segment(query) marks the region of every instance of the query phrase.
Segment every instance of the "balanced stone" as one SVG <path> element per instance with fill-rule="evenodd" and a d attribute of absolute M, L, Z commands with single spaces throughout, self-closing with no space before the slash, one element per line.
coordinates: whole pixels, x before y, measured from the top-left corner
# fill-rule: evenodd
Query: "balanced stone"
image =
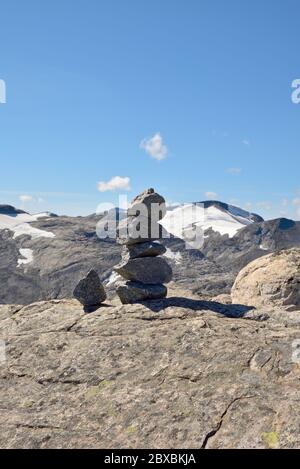
<path fill-rule="evenodd" d="M 132 202 L 127 211 L 127 218 L 119 222 L 118 229 L 118 233 L 117 242 L 122 245 L 132 245 L 156 240 L 161 238 L 164 231 L 164 229 L 158 222 L 166 215 L 166 208 L 165 199 L 151 188 L 138 195 Z"/>
<path fill-rule="evenodd" d="M 140 215 L 135 217 L 129 216 L 121 221 L 118 226 L 118 233 L 117 242 L 122 245 L 133 245 L 153 241 L 160 239 L 162 230 L 163 229 L 157 222 L 157 221 L 150 218 Z"/>
<path fill-rule="evenodd" d="M 131 205 L 128 210 L 128 216 L 132 216 L 134 217 L 138 215 L 140 210 L 139 211 L 139 206 L 143 205 L 145 209 L 145 213 L 142 213 L 143 216 L 148 216 L 148 218 L 154 218 L 154 213 L 155 209 L 159 209 L 157 213 L 157 221 L 161 220 L 166 214 L 166 208 L 165 199 L 159 194 L 155 192 L 153 188 L 151 188 L 146 190 L 140 194 L 132 201 Z"/>
<path fill-rule="evenodd" d="M 99 305 L 106 300 L 106 293 L 98 275 L 95 270 L 91 270 L 86 277 L 81 280 L 76 287 L 73 293 L 74 297 L 82 304 L 87 307 Z"/>
<path fill-rule="evenodd" d="M 153 242 L 149 241 L 151 242 L 147 242 L 126 247 L 123 247 L 122 256 L 122 260 L 148 257 L 154 257 L 162 255 L 166 252 L 166 248 L 161 244 L 157 242 Z"/>
<path fill-rule="evenodd" d="M 153 300 L 158 299 L 165 298 L 167 294 L 167 288 L 163 285 L 146 285 L 142 283 L 129 281 L 128 282 L 120 283 L 117 288 L 117 293 L 120 299 L 123 304 L 129 304 L 139 302 L 146 300 Z"/>
<path fill-rule="evenodd" d="M 140 282 L 146 284 L 158 284 L 169 283 L 172 278 L 172 270 L 168 263 L 163 258 L 159 257 L 145 257 L 143 258 L 131 259 L 127 261 L 123 261 L 114 268 L 115 271 L 121 275 L 124 279 Z"/>

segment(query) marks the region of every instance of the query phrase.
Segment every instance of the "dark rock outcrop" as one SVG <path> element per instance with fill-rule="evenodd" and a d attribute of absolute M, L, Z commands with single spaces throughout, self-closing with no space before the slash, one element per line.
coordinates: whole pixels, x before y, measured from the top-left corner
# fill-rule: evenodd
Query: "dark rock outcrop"
<path fill-rule="evenodd" d="M 106 300 L 107 296 L 104 288 L 96 271 L 91 270 L 86 277 L 81 280 L 80 281 L 75 288 L 73 294 L 76 299 L 83 305 L 89 307 L 98 306 Z"/>

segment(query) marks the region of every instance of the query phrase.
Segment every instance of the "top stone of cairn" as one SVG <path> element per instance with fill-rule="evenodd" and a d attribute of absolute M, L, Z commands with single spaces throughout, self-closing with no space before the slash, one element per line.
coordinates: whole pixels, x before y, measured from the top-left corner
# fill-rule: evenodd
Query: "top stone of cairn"
<path fill-rule="evenodd" d="M 166 208 L 165 199 L 152 188 L 150 188 L 138 195 L 132 202 L 127 212 L 127 219 L 120 221 L 118 228 L 118 243 L 124 245 L 131 245 L 150 241 L 161 238 L 162 228 L 158 223 L 166 214 Z"/>
<path fill-rule="evenodd" d="M 166 210 L 165 199 L 152 188 L 147 189 L 136 197 L 133 200 L 128 210 L 128 217 L 136 217 L 139 213 L 143 216 L 148 216 L 148 218 L 158 217 L 157 221 L 161 220 L 166 214 Z M 144 207 L 144 210 L 140 211 L 139 206 L 140 208 Z M 156 209 L 158 209 L 158 213 L 156 216 Z"/>

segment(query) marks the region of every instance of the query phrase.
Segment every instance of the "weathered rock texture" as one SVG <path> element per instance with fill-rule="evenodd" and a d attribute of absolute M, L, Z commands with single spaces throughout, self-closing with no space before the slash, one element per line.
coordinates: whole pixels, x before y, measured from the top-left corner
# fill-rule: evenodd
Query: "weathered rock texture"
<path fill-rule="evenodd" d="M 117 284 L 117 294 L 123 304 L 128 304 L 136 302 L 139 302 L 151 299 L 160 299 L 166 297 L 167 293 L 167 287 L 159 284 L 155 285 L 146 285 L 140 282 L 127 281 L 129 282 Z"/>
<path fill-rule="evenodd" d="M 165 259 L 158 257 L 159 258 L 151 257 L 146 257 L 144 258 L 132 259 L 127 262 L 123 262 L 116 266 L 114 269 L 117 273 L 127 280 L 138 281 L 145 284 L 157 284 L 170 283 L 172 276 L 172 270 Z"/>
<path fill-rule="evenodd" d="M 85 306 L 95 306 L 99 305 L 105 301 L 107 297 L 105 290 L 96 271 L 91 270 L 86 277 L 81 280 L 77 285 L 73 293 L 74 297 L 82 304 Z"/>
<path fill-rule="evenodd" d="M 300 335 L 299 320 L 291 327 L 270 319 L 263 322 L 244 319 L 252 315 L 243 308 L 174 297 L 142 305 L 110 306 L 87 316 L 77 301 L 56 300 L 23 307 L 0 306 L 0 337 L 6 343 L 6 362 L 0 366 L 1 431 L 0 448 L 263 448 L 300 448 L 300 369 L 294 344 Z M 259 311 L 252 316 L 259 318 Z"/>
<path fill-rule="evenodd" d="M 277 252 L 268 255 L 254 261 L 248 265 L 239 273 L 232 289 L 232 301 L 257 307 L 284 308 L 291 311 L 296 310 L 300 310 L 300 249 L 291 249 Z"/>

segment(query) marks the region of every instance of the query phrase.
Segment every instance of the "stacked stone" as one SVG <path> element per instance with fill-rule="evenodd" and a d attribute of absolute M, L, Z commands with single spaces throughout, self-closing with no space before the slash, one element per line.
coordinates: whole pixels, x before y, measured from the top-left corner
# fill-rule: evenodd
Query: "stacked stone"
<path fill-rule="evenodd" d="M 125 280 L 117 284 L 117 293 L 122 303 L 127 304 L 152 299 L 160 299 L 166 297 L 167 293 L 167 289 L 165 285 L 171 281 L 172 275 L 172 270 L 164 258 L 158 256 L 163 255 L 166 251 L 165 247 L 157 241 L 162 237 L 162 229 L 157 222 L 164 217 L 166 210 L 164 198 L 155 192 L 154 189 L 148 189 L 134 199 L 128 211 L 127 219 L 121 222 L 119 226 L 119 236 L 117 240 L 119 244 L 123 245 L 122 262 L 113 269 Z M 157 212 L 153 214 L 153 207 L 158 203 L 160 209 L 158 217 Z"/>

